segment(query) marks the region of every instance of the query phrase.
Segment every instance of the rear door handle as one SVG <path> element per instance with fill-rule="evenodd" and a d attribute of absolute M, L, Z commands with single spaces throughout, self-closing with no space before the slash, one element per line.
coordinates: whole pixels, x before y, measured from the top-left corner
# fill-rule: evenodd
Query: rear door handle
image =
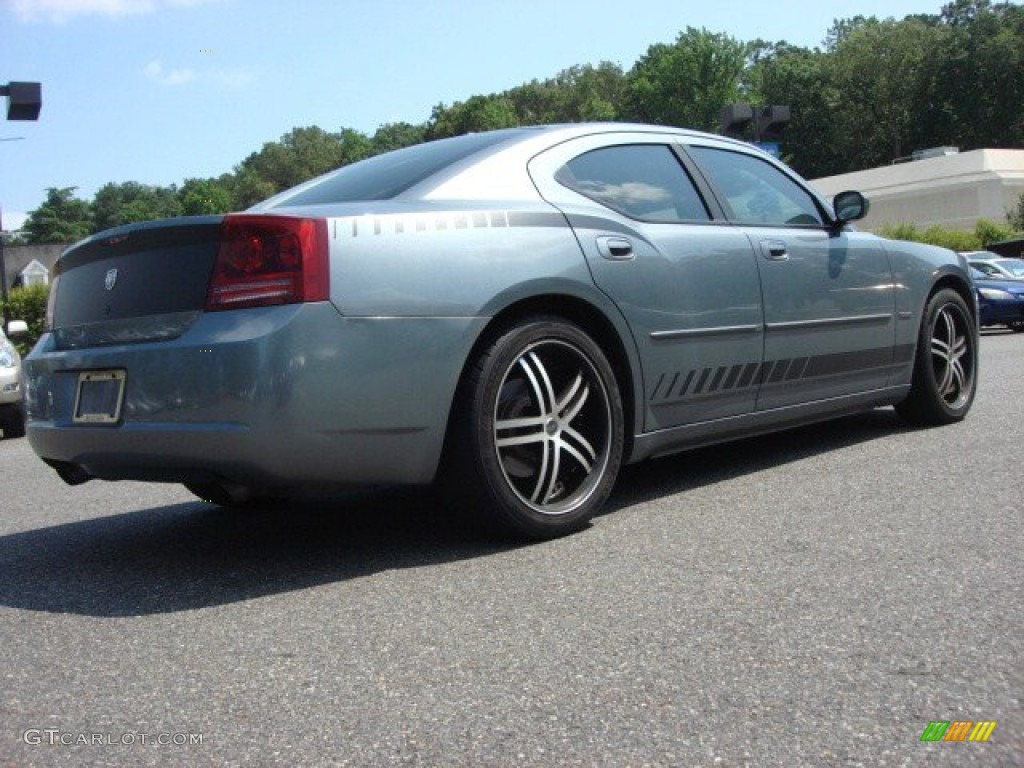
<path fill-rule="evenodd" d="M 603 258 L 614 261 L 620 261 L 631 260 L 635 258 L 631 242 L 627 238 L 615 236 L 600 236 L 596 239 L 598 251 Z"/>
<path fill-rule="evenodd" d="M 773 261 L 785 261 L 789 259 L 786 243 L 780 240 L 762 240 L 760 244 L 762 255 L 767 259 Z"/>

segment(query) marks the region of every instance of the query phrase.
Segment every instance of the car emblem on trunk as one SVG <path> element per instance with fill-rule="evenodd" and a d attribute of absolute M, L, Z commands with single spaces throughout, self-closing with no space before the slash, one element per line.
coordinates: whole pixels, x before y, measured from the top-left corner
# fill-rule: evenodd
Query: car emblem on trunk
<path fill-rule="evenodd" d="M 116 268 L 107 270 L 105 278 L 105 287 L 107 291 L 111 291 L 115 286 L 118 275 L 118 269 Z"/>

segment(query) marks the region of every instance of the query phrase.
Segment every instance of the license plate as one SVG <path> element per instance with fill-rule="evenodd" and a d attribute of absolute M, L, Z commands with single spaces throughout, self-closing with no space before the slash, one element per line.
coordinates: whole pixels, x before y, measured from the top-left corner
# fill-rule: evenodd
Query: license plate
<path fill-rule="evenodd" d="M 125 370 L 106 370 L 81 372 L 78 379 L 73 419 L 74 423 L 105 424 L 113 424 L 119 420 L 123 400 L 125 377 Z"/>

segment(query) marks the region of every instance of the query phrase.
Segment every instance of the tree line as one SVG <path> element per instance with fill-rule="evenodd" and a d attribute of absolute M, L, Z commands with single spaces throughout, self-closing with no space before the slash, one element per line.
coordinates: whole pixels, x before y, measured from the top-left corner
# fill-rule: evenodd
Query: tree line
<path fill-rule="evenodd" d="M 119 224 L 150 219 L 240 210 L 304 180 L 375 154 L 434 139 L 512 126 L 583 121 L 642 122 L 716 131 L 722 106 L 735 102 L 790 105 L 791 117 L 783 138 L 784 160 L 809 179 L 883 165 L 926 147 L 953 145 L 963 149 L 1024 147 L 1024 8 L 1013 3 L 984 0 L 953 0 L 935 14 L 912 15 L 900 20 L 859 16 L 835 21 L 820 47 L 804 48 L 784 42 L 740 41 L 728 35 L 688 27 L 671 43 L 654 44 L 627 70 L 612 61 L 574 66 L 544 81 L 534 80 L 499 93 L 473 96 L 450 105 L 438 104 L 424 123 L 386 123 L 370 135 L 348 127 L 332 132 L 316 126 L 297 127 L 250 155 L 220 177 L 185 179 L 181 185 L 155 186 L 131 182 L 104 184 L 90 202 L 76 197 L 76 187 L 49 187 L 46 200 L 30 214 L 19 238 L 28 243 L 69 242 Z"/>

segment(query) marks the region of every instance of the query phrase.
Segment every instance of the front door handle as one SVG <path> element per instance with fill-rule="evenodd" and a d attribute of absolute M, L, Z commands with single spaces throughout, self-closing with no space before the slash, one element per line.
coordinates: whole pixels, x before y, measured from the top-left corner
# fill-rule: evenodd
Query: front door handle
<path fill-rule="evenodd" d="M 627 238 L 614 236 L 601 236 L 597 237 L 597 250 L 603 258 L 614 261 L 620 261 L 631 260 L 635 258 L 631 242 Z"/>
<path fill-rule="evenodd" d="M 785 261 L 789 259 L 786 243 L 780 240 L 763 240 L 760 244 L 762 255 L 767 259 L 773 261 Z"/>

